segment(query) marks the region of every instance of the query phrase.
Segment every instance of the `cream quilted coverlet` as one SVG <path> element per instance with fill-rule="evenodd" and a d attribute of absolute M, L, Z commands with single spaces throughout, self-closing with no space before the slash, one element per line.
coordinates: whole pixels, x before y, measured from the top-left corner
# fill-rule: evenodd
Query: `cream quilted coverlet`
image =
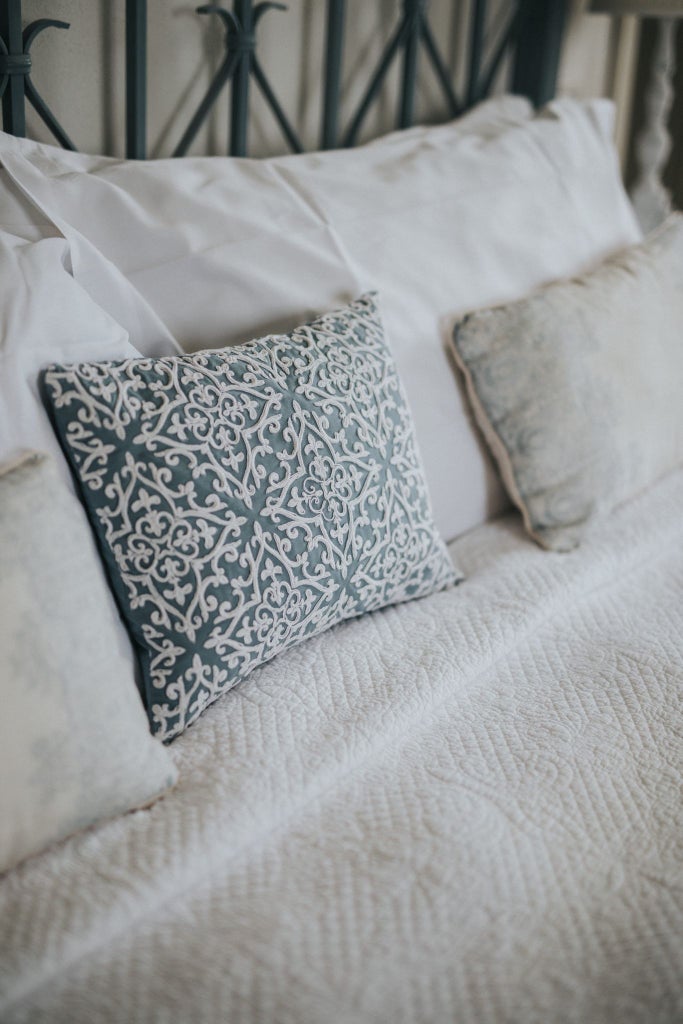
<path fill-rule="evenodd" d="M 683 470 L 616 512 L 589 543 L 570 555 L 545 554 L 525 539 L 512 516 L 480 528 L 454 545 L 469 581 L 453 591 L 348 623 L 268 665 L 217 704 L 171 748 L 181 772 L 177 790 L 149 810 L 132 813 L 67 841 L 0 879 L 0 1020 L 5 1024 L 137 1022 L 308 1024 L 474 1022 L 655 1024 L 683 1019 Z"/>

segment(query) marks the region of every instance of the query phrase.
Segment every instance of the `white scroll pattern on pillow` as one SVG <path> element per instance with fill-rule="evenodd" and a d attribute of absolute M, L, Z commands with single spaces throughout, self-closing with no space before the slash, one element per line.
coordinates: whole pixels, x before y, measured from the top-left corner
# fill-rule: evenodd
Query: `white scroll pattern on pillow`
<path fill-rule="evenodd" d="M 455 581 L 452 566 L 434 526 L 415 445 L 414 431 L 397 373 L 385 344 L 372 295 L 288 335 L 275 336 L 235 348 L 183 357 L 49 369 L 45 378 L 60 431 L 81 480 L 129 626 L 146 654 L 147 701 L 154 730 L 169 739 L 198 716 L 205 706 L 259 664 L 343 619 L 431 592 Z"/>

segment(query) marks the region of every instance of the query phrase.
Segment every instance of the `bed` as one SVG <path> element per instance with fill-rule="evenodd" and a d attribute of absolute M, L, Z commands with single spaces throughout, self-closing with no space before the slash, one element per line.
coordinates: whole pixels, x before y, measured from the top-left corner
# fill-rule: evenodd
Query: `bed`
<path fill-rule="evenodd" d="M 538 114 L 521 98 L 502 97 L 440 128 L 411 128 L 356 150 L 252 161 L 198 160 L 138 164 L 60 152 L 7 134 L 0 137 L 3 342 L 0 384 L 1 459 L 26 446 L 50 456 L 48 483 L 35 482 L 46 455 L 20 462 L 26 479 L 8 493 L 15 467 L 0 476 L 0 558 L 18 574 L 10 549 L 24 544 L 20 510 L 36 521 L 31 569 L 48 598 L 55 583 L 38 569 L 62 542 L 73 566 L 86 531 L 102 617 L 116 618 L 113 594 L 139 656 L 136 679 L 153 728 L 136 772 L 172 777 L 128 801 L 129 812 L 93 811 L 91 823 L 0 872 L 0 1019 L 4 1022 L 443 1022 L 672 1022 L 683 1019 L 683 427 L 680 416 L 683 219 L 676 214 L 653 239 L 642 240 L 620 182 L 606 104 L 556 101 Z M 377 301 L 414 423 L 432 503 L 386 477 L 429 542 L 411 565 L 434 561 L 433 585 L 404 579 L 367 610 L 341 602 L 329 629 L 310 628 L 168 718 L 151 683 L 160 619 L 142 620 L 105 523 L 118 477 L 100 477 L 116 445 L 142 462 L 154 448 L 126 426 L 163 386 L 155 372 L 228 373 L 252 387 L 250 353 L 312 349 L 360 338 L 375 358 Z M 2 662 L 6 747 L 14 741 L 13 686 L 35 668 L 24 653 L 40 631 L 10 626 L 25 596 L 0 582 L 5 645 L 22 655 Z M 143 721 L 127 631 L 107 625 L 120 662 L 91 671 L 98 652 L 81 637 L 84 661 L 74 663 L 96 703 L 126 675 L 125 698 Z M 400 406 L 392 362 L 376 389 L 389 410 Z M 100 410 L 124 409 L 111 431 L 93 427 L 94 394 Z M 397 476 L 418 480 L 412 450 L 401 448 Z M 81 501 L 87 508 L 112 590 L 107 589 Z M 388 534 L 405 528 L 404 550 L 416 542 L 401 518 L 393 518 Z M 53 613 L 62 635 L 74 630 L 67 610 Z M 388 435 L 413 436 L 398 412 Z M 171 433 L 179 445 L 191 427 L 181 417 Z M 39 771 L 61 771 L 53 748 Z M 144 743 L 138 736 L 126 756 L 130 767 Z M 149 518 L 155 502 L 135 491 Z M 57 281 L 64 298 L 51 310 Z"/>
<path fill-rule="evenodd" d="M 681 1016 L 681 872 L 680 725 L 672 710 L 681 705 L 681 472 L 620 513 L 612 531 L 572 556 L 549 555 L 529 546 L 512 516 L 494 521 L 455 542 L 469 586 L 349 623 L 270 664 L 249 684 L 228 694 L 170 748 L 181 775 L 175 792 L 152 808 L 110 822 L 16 868 L 2 884 L 3 1016 L 7 1021 L 318 1020 L 676 1020 Z"/>

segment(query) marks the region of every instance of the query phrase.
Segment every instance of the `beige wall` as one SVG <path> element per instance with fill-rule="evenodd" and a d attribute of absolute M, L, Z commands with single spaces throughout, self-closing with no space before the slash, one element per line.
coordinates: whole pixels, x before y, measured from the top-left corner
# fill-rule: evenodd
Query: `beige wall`
<path fill-rule="evenodd" d="M 617 107 L 616 137 L 624 167 L 627 159 L 639 34 L 639 20 L 634 17 L 613 18 L 605 15 L 593 15 L 585 13 L 588 0 L 574 0 L 566 37 L 559 79 L 560 94 L 578 97 L 593 96 L 607 96 L 615 100 Z"/>
<path fill-rule="evenodd" d="M 34 43 L 35 82 L 81 150 L 123 154 L 124 142 L 123 95 L 124 91 L 123 0 L 24 0 L 25 18 L 56 17 L 73 23 L 68 33 L 49 30 Z M 151 155 L 168 155 L 178 140 L 222 55 L 222 31 L 214 18 L 196 16 L 193 4 L 178 0 L 149 0 L 149 142 Z M 318 141 L 325 5 L 322 0 L 290 0 L 288 13 L 268 12 L 260 27 L 259 53 L 284 106 L 309 148 L 315 148 Z M 576 96 L 611 95 L 625 74 L 624 40 L 607 17 L 582 14 L 578 2 L 571 15 L 560 76 L 560 92 Z M 344 125 L 396 18 L 397 0 L 349 0 L 342 119 Z M 467 37 L 467 2 L 432 0 L 430 16 L 434 32 L 451 67 L 462 71 L 462 53 Z M 252 104 L 251 151 L 255 156 L 284 150 L 278 131 L 258 96 Z M 229 108 L 226 95 L 222 97 L 207 127 L 200 134 L 192 151 L 198 153 L 226 152 Z M 437 120 L 443 116 L 443 104 L 424 61 L 418 99 L 418 117 Z M 367 122 L 365 137 L 393 128 L 396 74 Z M 29 115 L 29 134 L 47 141 L 49 136 L 33 114 Z"/>

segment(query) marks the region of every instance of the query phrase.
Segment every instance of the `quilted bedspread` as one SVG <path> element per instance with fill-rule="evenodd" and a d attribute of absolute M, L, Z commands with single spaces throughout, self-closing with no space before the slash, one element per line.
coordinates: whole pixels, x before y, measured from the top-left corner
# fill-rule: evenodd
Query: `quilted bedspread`
<path fill-rule="evenodd" d="M 191 1023 L 360 1024 L 371 1022 L 657 1023 L 683 1021 L 683 470 L 616 512 L 581 549 L 569 555 L 547 554 L 525 539 L 513 515 L 461 537 L 454 547 L 469 580 L 455 590 L 347 623 L 263 668 L 212 708 L 171 747 L 180 769 L 180 783 L 165 800 L 70 839 L 0 879 L 0 1020 L 5 1024 Z"/>

